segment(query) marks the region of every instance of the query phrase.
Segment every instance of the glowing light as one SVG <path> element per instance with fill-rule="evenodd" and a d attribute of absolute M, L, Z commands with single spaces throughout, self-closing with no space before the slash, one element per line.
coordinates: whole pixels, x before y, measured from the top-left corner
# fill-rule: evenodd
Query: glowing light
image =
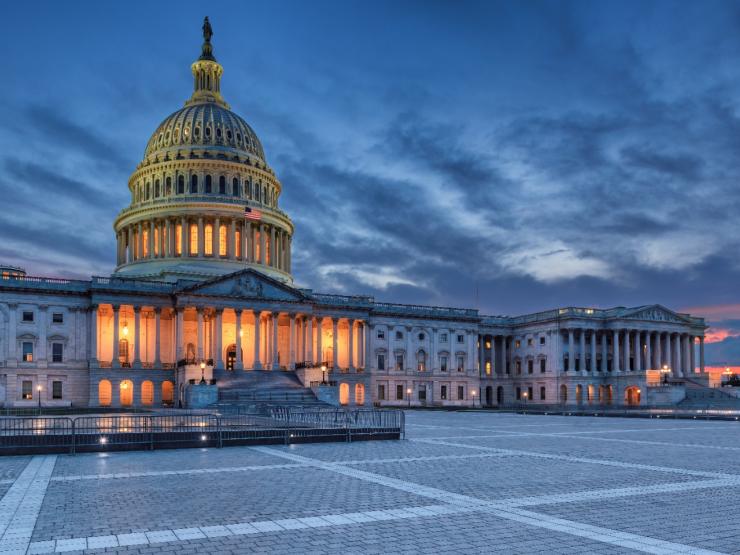
<path fill-rule="evenodd" d="M 105 437 L 101 437 L 99 441 L 100 441 L 101 444 L 106 444 L 107 442 L 107 438 Z"/>
<path fill-rule="evenodd" d="M 207 437 L 206 435 L 201 435 L 201 438 L 199 438 L 203 441 L 206 441 Z"/>
<path fill-rule="evenodd" d="M 126 322 L 123 323 L 122 334 L 125 336 L 127 336 L 129 332 L 128 326 Z"/>

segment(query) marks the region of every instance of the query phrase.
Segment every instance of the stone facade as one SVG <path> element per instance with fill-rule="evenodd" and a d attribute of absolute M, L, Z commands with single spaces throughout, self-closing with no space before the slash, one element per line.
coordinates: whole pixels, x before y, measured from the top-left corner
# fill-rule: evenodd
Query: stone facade
<path fill-rule="evenodd" d="M 505 406 L 518 403 L 557 404 L 647 404 L 651 388 L 661 388 L 703 372 L 704 320 L 654 305 L 627 309 L 564 308 L 517 317 L 484 316 L 478 310 L 375 302 L 372 297 L 323 294 L 294 286 L 291 267 L 292 221 L 277 205 L 283 188 L 267 162 L 261 143 L 248 123 L 231 111 L 220 92 L 223 69 L 214 58 L 209 34 L 193 67 L 194 92 L 183 108 L 166 117 L 150 138 L 143 159 L 128 181 L 131 203 L 115 218 L 116 268 L 112 276 L 79 281 L 28 276 L 16 266 L 0 267 L 0 407 L 58 406 L 99 407 L 185 405 L 187 386 L 203 379 L 224 385 L 253 370 L 299 372 L 306 386 L 316 387 L 318 370 L 337 390 L 323 393 L 348 406 Z M 678 399 L 664 391 L 653 399 Z"/>

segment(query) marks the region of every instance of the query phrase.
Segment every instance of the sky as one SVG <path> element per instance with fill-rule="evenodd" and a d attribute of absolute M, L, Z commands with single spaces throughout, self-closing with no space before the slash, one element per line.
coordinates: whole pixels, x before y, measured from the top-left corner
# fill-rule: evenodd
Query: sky
<path fill-rule="evenodd" d="M 202 18 L 208 14 L 213 27 L 214 55 L 223 66 L 222 93 L 233 109 L 253 126 L 284 189 L 279 204 L 294 219 L 293 270 L 296 284 L 323 292 L 375 295 L 376 300 L 477 308 L 486 314 L 519 314 L 564 306 L 606 307 L 657 304 L 707 318 L 709 364 L 740 364 L 740 2 L 581 1 L 425 1 L 123 2 L 27 2 L 10 3 L 3 9 L 0 158 L 0 261 L 25 267 L 30 274 L 84 278 L 110 274 L 115 264 L 114 216 L 130 202 L 127 184 L 151 134 L 165 117 L 182 106 L 192 90 L 190 65 L 200 53 Z"/>

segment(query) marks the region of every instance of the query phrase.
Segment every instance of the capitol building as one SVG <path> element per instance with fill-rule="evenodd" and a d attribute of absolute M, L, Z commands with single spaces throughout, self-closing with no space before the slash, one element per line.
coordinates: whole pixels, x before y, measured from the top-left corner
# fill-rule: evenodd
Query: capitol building
<path fill-rule="evenodd" d="M 373 297 L 326 294 L 295 285 L 291 261 L 294 226 L 289 215 L 280 208 L 283 189 L 255 132 L 246 121 L 232 111 L 221 91 L 223 68 L 213 55 L 210 26 L 206 19 L 201 56 L 192 64 L 193 92 L 184 106 L 165 118 L 150 137 L 142 159 L 129 178 L 130 203 L 115 218 L 116 268 L 110 276 L 79 280 L 29 276 L 20 267 L 0 266 L 0 407 L 194 407 L 243 398 L 280 382 L 283 392 L 292 385 L 305 398 L 346 406 L 508 407 L 521 404 L 570 406 L 673 405 L 683 400 L 683 384 L 704 378 L 704 320 L 657 305 L 603 309 L 568 307 L 514 317 L 481 314 L 475 309 L 376 302 Z"/>

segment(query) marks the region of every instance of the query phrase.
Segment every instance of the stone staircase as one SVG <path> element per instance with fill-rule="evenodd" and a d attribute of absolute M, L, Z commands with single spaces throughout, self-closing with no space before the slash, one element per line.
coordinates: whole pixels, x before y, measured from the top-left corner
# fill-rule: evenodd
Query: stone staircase
<path fill-rule="evenodd" d="M 304 387 L 294 372 L 278 370 L 270 371 L 255 370 L 238 373 L 219 378 L 217 384 L 219 388 L 219 396 L 217 406 L 232 405 L 295 405 L 325 407 L 329 405 L 318 400 L 311 389 Z"/>
<path fill-rule="evenodd" d="M 721 409 L 740 410 L 740 399 L 718 388 L 713 388 L 700 381 L 693 378 L 679 378 L 684 382 L 686 397 L 678 405 L 679 408 L 686 409 Z"/>

